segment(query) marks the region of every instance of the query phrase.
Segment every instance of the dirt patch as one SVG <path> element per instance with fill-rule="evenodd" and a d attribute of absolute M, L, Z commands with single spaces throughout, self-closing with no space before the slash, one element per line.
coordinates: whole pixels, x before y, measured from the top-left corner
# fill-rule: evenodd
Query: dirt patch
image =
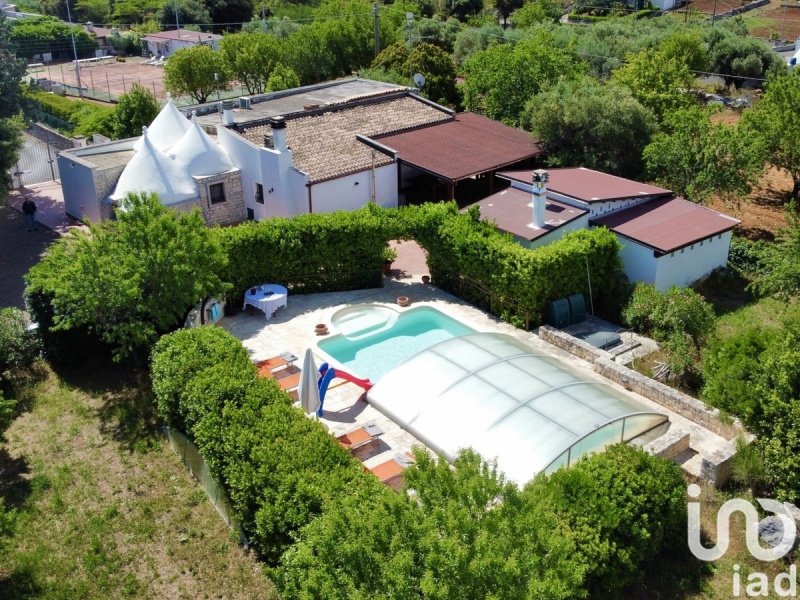
<path fill-rule="evenodd" d="M 758 184 L 745 201 L 741 202 L 738 206 L 723 202 L 718 198 L 714 198 L 707 204 L 710 207 L 740 219 L 742 223 L 736 230 L 738 234 L 754 240 L 760 239 L 769 240 L 774 239 L 776 233 L 788 225 L 785 212 L 785 202 L 792 189 L 792 180 L 788 173 L 781 169 L 770 167 L 764 174 Z"/>

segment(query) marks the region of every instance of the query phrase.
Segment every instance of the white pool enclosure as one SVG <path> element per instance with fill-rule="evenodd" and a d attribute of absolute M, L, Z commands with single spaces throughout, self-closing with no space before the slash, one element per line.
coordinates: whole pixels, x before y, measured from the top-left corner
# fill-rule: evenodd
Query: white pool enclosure
<path fill-rule="evenodd" d="M 658 437 L 670 427 L 667 415 L 656 412 L 602 382 L 591 380 L 555 358 L 535 353 L 532 348 L 511 336 L 498 333 L 474 333 L 446 340 L 416 355 L 387 373 L 368 393 L 369 402 L 429 447 L 452 462 L 461 449 L 471 447 L 488 460 L 495 460 L 507 478 L 522 485 L 541 472 L 549 472 L 572 463 L 588 452 L 599 451 L 611 444 Z"/>

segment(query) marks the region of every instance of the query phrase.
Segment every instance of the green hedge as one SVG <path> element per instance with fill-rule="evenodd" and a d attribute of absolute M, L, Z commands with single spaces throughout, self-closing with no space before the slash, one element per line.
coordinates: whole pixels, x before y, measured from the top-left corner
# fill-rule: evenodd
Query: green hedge
<path fill-rule="evenodd" d="M 81 129 L 85 124 L 109 117 L 114 114 L 115 108 L 104 106 L 84 100 L 77 100 L 41 91 L 28 90 L 25 94 L 33 108 L 53 116 L 62 121 L 70 123 L 72 129 Z"/>
<path fill-rule="evenodd" d="M 410 216 L 409 233 L 419 241 L 429 253 L 428 261 L 433 281 L 442 288 L 468 300 L 519 326 L 539 325 L 547 301 L 581 291 L 589 298 L 589 283 L 587 269 L 591 276 L 592 294 L 599 299 L 612 293 L 622 267 L 619 257 L 619 243 L 611 232 L 603 228 L 570 233 L 557 242 L 532 250 L 522 247 L 508 235 L 500 233 L 492 224 L 477 220 L 477 213 L 457 214 L 454 205 L 427 205 L 416 209 L 418 214 Z"/>
<path fill-rule="evenodd" d="M 228 269 L 222 274 L 222 279 L 232 284 L 235 297 L 240 298 L 248 287 L 268 281 L 280 282 L 288 287 L 291 293 L 309 293 L 378 287 L 382 284 L 381 269 L 383 262 L 382 253 L 388 239 L 385 227 L 386 223 L 382 209 L 371 205 L 355 211 L 326 214 L 309 214 L 288 218 L 275 218 L 214 230 L 229 259 Z"/>
<path fill-rule="evenodd" d="M 173 425 L 184 430 L 208 462 L 211 474 L 225 487 L 238 520 L 261 557 L 274 565 L 299 530 L 319 514 L 332 499 L 367 490 L 371 496 L 389 493 L 340 446 L 321 424 L 306 417 L 299 409 L 292 407 L 287 396 L 274 381 L 259 378 L 244 348 L 238 340 L 220 328 L 208 327 L 181 330 L 162 337 L 153 349 L 151 364 L 153 388 L 160 414 Z"/>

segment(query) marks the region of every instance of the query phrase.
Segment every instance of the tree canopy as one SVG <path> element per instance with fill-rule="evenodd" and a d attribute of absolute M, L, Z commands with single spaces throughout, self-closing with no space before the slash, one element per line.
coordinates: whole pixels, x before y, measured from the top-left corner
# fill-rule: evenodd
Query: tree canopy
<path fill-rule="evenodd" d="M 150 125 L 160 111 L 160 107 L 153 93 L 148 89 L 135 82 L 126 94 L 121 95 L 115 108 L 114 121 L 114 138 L 126 138 L 139 136 L 142 131 L 142 127 Z"/>
<path fill-rule="evenodd" d="M 55 329 L 67 330 L 84 327 L 94 332 L 112 348 L 117 359 L 125 358 L 138 351 L 149 348 L 162 334 L 181 326 L 188 310 L 203 297 L 224 291 L 218 275 L 225 261 L 221 248 L 198 211 L 180 214 L 163 206 L 155 195 L 130 195 L 125 200 L 125 209 L 118 211 L 118 220 L 91 225 L 88 233 L 76 233 L 61 239 L 51 247 L 44 259 L 27 273 L 28 295 L 47 288 L 52 295 L 51 302 Z"/>
<path fill-rule="evenodd" d="M 165 85 L 168 91 L 176 95 L 189 95 L 198 103 L 203 103 L 218 90 L 226 90 L 229 83 L 228 71 L 222 54 L 205 45 L 196 45 L 177 50 L 165 65 Z"/>
<path fill-rule="evenodd" d="M 267 81 L 276 65 L 281 59 L 284 53 L 279 39 L 272 35 L 259 31 L 254 32 L 231 34 L 225 36 L 220 43 L 220 51 L 232 78 L 244 85 L 249 94 L 256 94 L 265 92 Z"/>
<path fill-rule="evenodd" d="M 538 30 L 535 35 L 521 40 L 515 44 L 496 44 L 472 55 L 463 65 L 465 79 L 464 88 L 464 102 L 467 109 L 483 113 L 492 118 L 514 125 L 519 124 L 522 112 L 528 100 L 548 85 L 560 80 L 576 79 L 586 73 L 586 65 L 574 54 L 552 46 L 553 38 L 548 32 Z"/>
<path fill-rule="evenodd" d="M 563 81 L 533 97 L 526 106 L 521 122 L 547 148 L 552 164 L 562 166 L 584 166 L 626 177 L 638 177 L 642 170 L 642 151 L 648 143 L 655 128 L 655 118 L 633 96 L 628 88 L 614 84 L 603 85 L 589 77 L 581 79 Z"/>
<path fill-rule="evenodd" d="M 764 144 L 770 164 L 787 170 L 793 181 L 792 197 L 796 199 L 800 198 L 800 146 L 797 142 L 800 138 L 800 121 L 797 117 L 797 111 L 800 104 L 800 69 L 795 68 L 791 72 L 769 79 L 763 96 L 753 110 L 748 111 L 743 118 L 751 135 L 760 138 Z"/>
<path fill-rule="evenodd" d="M 742 127 L 711 123 L 710 118 L 712 110 L 695 106 L 675 110 L 665 117 L 665 130 L 656 134 L 652 142 L 644 150 L 644 159 L 648 177 L 695 202 L 702 202 L 715 193 L 726 200 L 737 202 L 750 192 L 763 168 L 764 161 L 761 143 Z"/>

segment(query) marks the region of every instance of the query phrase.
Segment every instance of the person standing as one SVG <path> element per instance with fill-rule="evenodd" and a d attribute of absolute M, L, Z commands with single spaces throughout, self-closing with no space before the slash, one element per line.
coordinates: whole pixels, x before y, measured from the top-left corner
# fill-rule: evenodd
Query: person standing
<path fill-rule="evenodd" d="M 25 219 L 26 229 L 29 232 L 34 230 L 38 230 L 38 227 L 35 216 L 37 209 L 35 202 L 28 197 L 27 196 L 22 205 L 22 211 Z"/>

